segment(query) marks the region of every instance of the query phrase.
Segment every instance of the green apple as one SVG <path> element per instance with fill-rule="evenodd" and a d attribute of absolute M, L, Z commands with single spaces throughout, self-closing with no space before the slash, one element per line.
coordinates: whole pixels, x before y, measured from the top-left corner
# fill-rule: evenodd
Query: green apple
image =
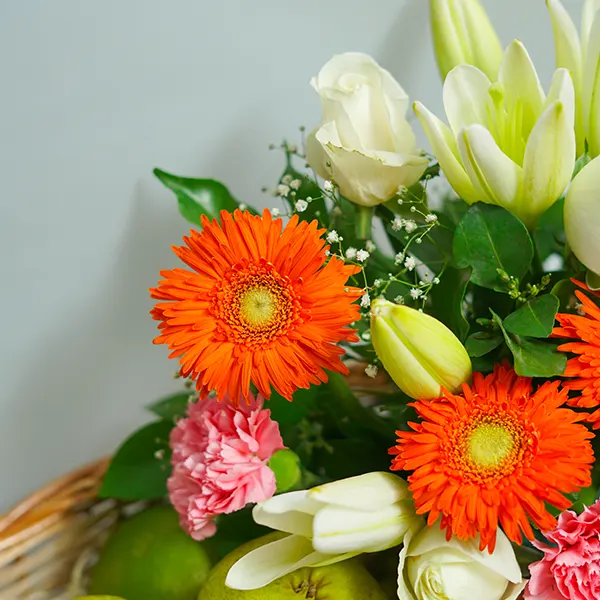
<path fill-rule="evenodd" d="M 167 506 L 159 506 L 147 510 L 122 523 L 108 541 L 92 571 L 89 592 L 103 598 L 111 595 L 129 600 L 196 600 L 200 588 L 211 568 L 211 562 L 203 545 L 191 539 L 180 527 L 178 516 L 172 508 Z"/>
<path fill-rule="evenodd" d="M 258 547 L 281 538 L 286 534 L 274 533 L 244 544 L 229 554 L 213 568 L 200 591 L 198 600 L 303 600 L 307 599 L 324 600 L 389 600 L 377 582 L 368 572 L 357 558 L 326 566 L 303 568 L 282 577 L 260 589 L 245 591 L 229 589 L 225 585 L 225 578 L 231 566 L 244 555 Z"/>

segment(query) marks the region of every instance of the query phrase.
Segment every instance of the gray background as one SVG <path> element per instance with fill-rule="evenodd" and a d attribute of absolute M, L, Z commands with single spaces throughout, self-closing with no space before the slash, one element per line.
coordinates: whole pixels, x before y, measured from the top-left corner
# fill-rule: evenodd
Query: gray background
<path fill-rule="evenodd" d="M 333 54 L 354 49 L 370 53 L 395 75 L 411 96 L 441 114 L 441 88 L 431 49 L 426 0 L 285 0 L 169 0 L 1 0 L 0 5 L 0 312 L 3 322 L 0 349 L 0 511 L 59 473 L 111 452 L 127 433 L 148 418 L 141 407 L 166 392 L 179 388 L 165 348 L 152 346 L 156 326 L 147 313 L 151 306 L 146 289 L 156 283 L 158 269 L 177 265 L 170 249 L 188 229 L 172 197 L 151 175 L 154 166 L 182 175 L 215 177 L 224 180 L 237 197 L 260 207 L 275 204 L 259 190 L 277 181 L 282 156 L 267 149 L 269 143 L 296 137 L 298 125 L 314 126 L 319 118 L 319 101 L 307 82 Z M 485 0 L 505 44 L 516 37 L 525 41 L 546 85 L 553 69 L 552 31 L 543 0 Z M 581 0 L 564 1 L 579 23 Z"/>

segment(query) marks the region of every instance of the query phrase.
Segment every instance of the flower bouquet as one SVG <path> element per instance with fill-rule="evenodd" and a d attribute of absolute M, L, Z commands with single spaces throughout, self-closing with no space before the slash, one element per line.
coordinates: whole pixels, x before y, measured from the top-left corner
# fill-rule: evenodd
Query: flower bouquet
<path fill-rule="evenodd" d="M 600 420 L 600 1 L 586 0 L 581 37 L 559 0 L 546 0 L 556 43 L 556 70 L 546 91 L 523 44 L 516 40 L 504 49 L 478 0 L 430 0 L 432 27 L 448 124 L 417 101 L 413 106 L 433 153 L 417 150 L 407 95 L 392 75 L 364 53 L 335 55 L 310 82 L 322 102 L 323 122 L 295 144 L 278 146 L 286 165 L 271 193 L 277 206 L 262 212 L 235 199 L 221 182 L 176 176 L 157 169 L 154 174 L 176 195 L 180 212 L 194 227 L 174 252 L 183 264 L 164 271 L 151 293 L 159 334 L 154 343 L 167 345 L 177 361 L 183 390 L 149 406 L 156 420 L 131 436 L 113 457 L 100 495 L 128 500 L 171 501 L 184 531 L 218 562 L 202 584 L 199 600 L 312 598 L 429 600 L 600 599 L 600 510 L 594 434 Z"/>

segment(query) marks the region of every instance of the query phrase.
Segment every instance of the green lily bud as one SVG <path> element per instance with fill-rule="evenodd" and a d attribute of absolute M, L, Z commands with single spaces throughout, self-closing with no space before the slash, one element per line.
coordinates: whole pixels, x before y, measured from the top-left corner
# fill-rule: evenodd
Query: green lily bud
<path fill-rule="evenodd" d="M 372 342 L 376 352 L 387 372 L 402 391 L 414 399 L 428 399 L 440 397 L 442 387 L 450 392 L 455 392 L 471 378 L 472 366 L 467 351 L 451 330 L 438 320 L 417 310 L 377 298 L 372 304 L 371 331 Z"/>
<path fill-rule="evenodd" d="M 479 0 L 430 0 L 431 22 L 436 58 L 443 79 L 455 67 L 462 64 L 469 64 L 478 68 L 487 75 L 489 79 L 493 81 L 497 79 L 502 56 L 502 46 L 486 12 Z"/>

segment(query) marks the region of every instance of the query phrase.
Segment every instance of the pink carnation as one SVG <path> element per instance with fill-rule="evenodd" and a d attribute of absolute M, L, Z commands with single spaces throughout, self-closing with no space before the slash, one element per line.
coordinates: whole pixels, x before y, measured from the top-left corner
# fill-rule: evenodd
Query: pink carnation
<path fill-rule="evenodd" d="M 216 515 L 234 512 L 243 508 L 246 504 L 262 501 L 274 495 L 276 488 L 275 475 L 266 463 L 276 451 L 284 448 L 277 423 L 271 419 L 269 410 L 262 409 L 262 399 L 258 398 L 249 406 L 234 407 L 229 402 L 210 399 L 191 404 L 187 412 L 187 418 L 181 419 L 171 433 L 170 444 L 173 452 L 172 457 L 173 472 L 167 483 L 171 502 L 179 514 L 182 526 L 196 541 L 215 535 L 216 527 L 212 520 Z"/>
<path fill-rule="evenodd" d="M 600 596 L 600 502 L 596 502 L 593 506 L 586 508 L 580 516 L 572 511 L 566 511 L 560 515 L 556 529 L 544 535 L 553 546 L 538 543 L 534 543 L 545 554 L 542 560 L 530 566 L 531 578 L 525 592 L 525 600 L 598 600 Z"/>

